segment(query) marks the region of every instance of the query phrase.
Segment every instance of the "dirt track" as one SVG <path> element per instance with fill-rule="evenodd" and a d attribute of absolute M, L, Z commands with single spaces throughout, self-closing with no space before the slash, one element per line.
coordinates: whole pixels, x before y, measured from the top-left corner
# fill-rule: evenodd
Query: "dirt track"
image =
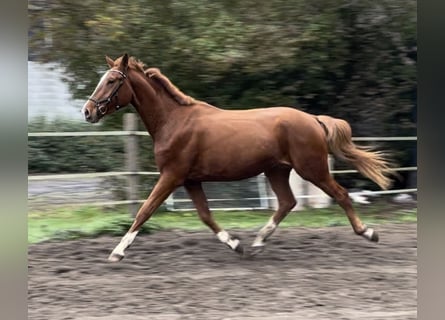
<path fill-rule="evenodd" d="M 117 264 L 107 263 L 106 259 L 111 249 L 119 242 L 120 238 L 108 237 L 61 242 L 48 242 L 29 246 L 29 278 L 28 287 L 29 319 L 55 320 L 72 319 L 84 320 L 197 319 L 275 319 L 279 320 L 326 319 L 400 320 L 417 319 L 417 229 L 415 224 L 376 226 L 382 241 L 377 245 L 354 235 L 349 227 L 334 227 L 321 229 L 285 228 L 278 229 L 269 242 L 266 250 L 260 255 L 253 258 L 241 258 L 217 241 L 210 232 L 188 233 L 176 231 L 164 231 L 149 235 L 139 235 L 122 262 Z M 231 231 L 241 237 L 246 245 L 253 241 L 254 232 Z"/>

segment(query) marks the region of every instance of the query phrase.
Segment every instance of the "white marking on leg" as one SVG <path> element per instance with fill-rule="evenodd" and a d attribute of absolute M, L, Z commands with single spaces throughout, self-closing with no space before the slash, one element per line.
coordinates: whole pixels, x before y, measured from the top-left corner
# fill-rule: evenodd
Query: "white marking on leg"
<path fill-rule="evenodd" d="M 115 254 L 122 256 L 124 256 L 124 252 L 126 248 L 132 244 L 138 232 L 139 231 L 133 231 L 135 232 L 125 234 L 123 238 L 122 238 L 120 242 L 115 248 L 112 252 L 112 255 Z"/>
<path fill-rule="evenodd" d="M 252 245 L 254 247 L 260 246 L 264 246 L 265 244 L 264 240 L 265 241 L 268 237 L 272 235 L 275 230 L 277 226 L 278 225 L 274 222 L 273 217 L 271 217 L 268 222 L 258 233 Z"/>
<path fill-rule="evenodd" d="M 223 243 L 227 244 L 232 250 L 235 250 L 238 246 L 240 242 L 238 239 L 232 239 L 228 232 L 224 230 L 223 230 L 217 233 L 217 235 L 218 239 Z"/>
<path fill-rule="evenodd" d="M 364 237 L 368 239 L 369 240 L 371 240 L 374 233 L 374 230 L 371 228 L 367 228 L 363 234 L 361 235 Z"/>

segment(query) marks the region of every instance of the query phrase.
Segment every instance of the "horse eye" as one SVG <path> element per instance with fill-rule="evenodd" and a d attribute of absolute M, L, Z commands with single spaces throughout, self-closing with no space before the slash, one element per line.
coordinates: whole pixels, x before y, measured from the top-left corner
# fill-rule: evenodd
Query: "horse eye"
<path fill-rule="evenodd" d="M 114 79 L 110 79 L 109 81 L 108 79 L 108 84 L 112 84 L 116 81 Z"/>

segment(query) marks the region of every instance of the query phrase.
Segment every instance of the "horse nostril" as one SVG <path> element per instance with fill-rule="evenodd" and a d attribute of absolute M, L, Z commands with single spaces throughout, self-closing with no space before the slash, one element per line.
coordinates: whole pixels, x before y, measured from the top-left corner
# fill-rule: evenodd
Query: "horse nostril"
<path fill-rule="evenodd" d="M 85 108 L 84 113 L 84 115 L 86 119 L 89 119 L 90 117 L 90 113 L 87 108 L 86 110 Z"/>

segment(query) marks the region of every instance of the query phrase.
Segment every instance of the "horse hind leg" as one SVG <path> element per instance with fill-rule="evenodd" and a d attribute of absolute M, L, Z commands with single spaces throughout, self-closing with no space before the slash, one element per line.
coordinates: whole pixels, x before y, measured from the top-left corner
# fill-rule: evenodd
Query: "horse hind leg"
<path fill-rule="evenodd" d="M 286 217 L 289 212 L 296 204 L 296 200 L 291 190 L 289 183 L 289 176 L 291 168 L 289 167 L 279 167 L 266 171 L 265 174 L 268 179 L 272 189 L 277 196 L 278 204 L 278 209 L 270 218 L 266 225 L 259 231 L 252 245 L 252 256 L 264 250 L 266 241 L 274 232 L 281 221 Z"/>
<path fill-rule="evenodd" d="M 368 228 L 360 219 L 353 208 L 352 202 L 346 189 L 339 185 L 329 173 L 328 170 L 326 163 L 326 169 L 320 172 L 324 173 L 317 176 L 313 173 L 318 171 L 312 171 L 309 175 L 306 172 L 306 176 L 301 176 L 305 179 L 311 182 L 315 185 L 321 189 L 330 196 L 342 207 L 346 214 L 355 233 L 358 235 L 362 236 L 368 240 L 375 242 L 379 242 L 379 237 L 377 232 L 371 228 Z"/>
<path fill-rule="evenodd" d="M 239 239 L 233 237 L 225 230 L 220 227 L 215 221 L 208 206 L 207 198 L 202 188 L 201 183 L 197 182 L 186 181 L 184 185 L 185 188 L 193 202 L 197 210 L 199 216 L 202 222 L 208 226 L 216 235 L 219 240 L 230 248 L 234 251 L 240 254 L 244 254 L 244 250 L 241 244 Z"/>

